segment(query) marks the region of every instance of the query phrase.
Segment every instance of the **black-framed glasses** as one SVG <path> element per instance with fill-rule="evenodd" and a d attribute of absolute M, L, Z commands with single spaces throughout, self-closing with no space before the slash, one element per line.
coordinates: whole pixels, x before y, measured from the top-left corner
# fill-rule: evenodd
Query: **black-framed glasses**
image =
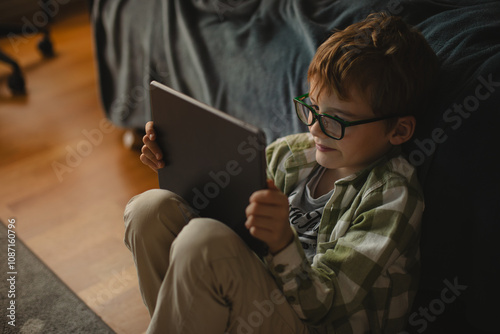
<path fill-rule="evenodd" d="M 343 138 L 345 133 L 345 128 L 347 127 L 364 124 L 375 122 L 400 116 L 392 115 L 356 121 L 346 121 L 336 116 L 325 114 L 320 114 L 310 105 L 309 94 L 308 93 L 295 98 L 294 99 L 295 109 L 298 117 L 306 126 L 311 126 L 318 120 L 320 127 L 324 134 L 333 139 L 339 140 Z"/>

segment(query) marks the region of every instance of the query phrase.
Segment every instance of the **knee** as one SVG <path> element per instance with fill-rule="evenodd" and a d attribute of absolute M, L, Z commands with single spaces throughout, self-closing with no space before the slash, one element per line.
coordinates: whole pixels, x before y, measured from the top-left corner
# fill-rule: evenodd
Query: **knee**
<path fill-rule="evenodd" d="M 167 213 L 171 207 L 177 203 L 178 196 L 170 191 L 158 189 L 152 189 L 133 197 L 126 206 L 124 214 L 125 232 L 125 243 L 129 249 L 131 243 L 138 238 L 147 239 L 149 235 L 154 235 L 166 211 Z"/>
<path fill-rule="evenodd" d="M 230 257 L 238 253 L 237 247 L 245 246 L 243 242 L 240 238 L 234 231 L 224 224 L 214 219 L 202 218 L 196 218 L 189 222 L 172 245 L 172 251 L 171 255 L 174 259 L 178 255 L 185 261 L 191 258 L 207 261 Z"/>
<path fill-rule="evenodd" d="M 202 276 L 204 281 L 216 282 L 214 286 L 221 286 L 222 282 L 234 282 L 235 278 L 240 276 L 246 266 L 252 259 L 256 259 L 255 254 L 248 248 L 244 242 L 232 229 L 220 222 L 212 219 L 201 218 L 191 220 L 178 236 L 173 243 L 170 252 L 170 264 L 175 277 L 182 280 L 198 279 Z"/>

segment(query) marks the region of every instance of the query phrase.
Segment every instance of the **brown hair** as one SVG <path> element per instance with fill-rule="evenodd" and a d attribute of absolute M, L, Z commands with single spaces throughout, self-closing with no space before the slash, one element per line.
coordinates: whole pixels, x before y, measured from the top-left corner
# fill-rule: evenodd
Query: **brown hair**
<path fill-rule="evenodd" d="M 350 88 L 355 88 L 366 98 L 375 115 L 417 115 L 420 110 L 437 72 L 438 66 L 437 57 L 421 33 L 408 25 L 399 17 L 390 16 L 385 13 L 370 14 L 365 20 L 350 26 L 343 30 L 334 32 L 318 49 L 310 65 L 308 72 L 308 80 L 310 84 L 314 83 L 310 91 L 316 90 L 318 96 L 326 90 L 329 94 L 334 93 L 342 100 L 348 100 Z"/>

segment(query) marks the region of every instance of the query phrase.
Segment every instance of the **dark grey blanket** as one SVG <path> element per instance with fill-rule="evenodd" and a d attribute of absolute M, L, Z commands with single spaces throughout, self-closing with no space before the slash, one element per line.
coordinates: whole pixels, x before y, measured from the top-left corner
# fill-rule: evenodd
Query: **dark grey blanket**
<path fill-rule="evenodd" d="M 500 121 L 500 1 L 340 0 L 336 1 L 314 0 L 124 0 L 120 1 L 94 0 L 92 12 L 101 95 L 106 114 L 116 125 L 140 129 L 150 119 L 148 85 L 154 79 L 192 96 L 197 99 L 264 129 L 269 140 L 287 134 L 303 130 L 293 112 L 292 98 L 307 91 L 306 78 L 307 67 L 318 45 L 335 29 L 341 29 L 366 17 L 369 13 L 382 10 L 400 16 L 420 29 L 442 61 L 442 68 L 433 99 L 428 104 L 427 116 L 420 121 L 418 137 L 406 148 L 410 161 L 418 167 L 425 192 L 427 204 L 423 222 L 422 249 L 423 270 L 421 291 L 431 291 L 416 302 L 416 310 L 440 299 L 446 280 L 467 286 L 456 302 L 442 305 L 458 314 L 454 321 L 467 319 L 476 327 L 494 326 L 494 316 L 499 312 L 497 292 L 491 289 L 500 278 L 497 269 L 500 258 L 495 240 L 500 235 L 499 192 L 500 179 L 495 163 L 498 153 L 498 129 Z M 446 316 L 435 317 L 424 325 L 435 325 Z M 418 331 L 423 324 L 417 316 L 412 328 Z"/>

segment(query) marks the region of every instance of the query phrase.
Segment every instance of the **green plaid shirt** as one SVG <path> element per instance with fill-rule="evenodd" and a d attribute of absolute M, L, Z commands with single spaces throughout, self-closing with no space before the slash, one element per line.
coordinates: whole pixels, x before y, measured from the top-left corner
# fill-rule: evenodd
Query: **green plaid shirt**
<path fill-rule="evenodd" d="M 409 310 L 416 290 L 419 271 L 419 233 L 421 216 L 424 208 L 423 197 L 414 168 L 395 150 L 366 169 L 336 182 L 333 194 L 323 209 L 318 235 L 317 251 L 312 264 L 308 262 L 297 235 L 294 242 L 275 256 L 267 255 L 265 261 L 289 302 L 301 319 L 320 332 L 335 333 L 396 333 L 406 325 Z M 285 194 L 289 194 L 303 178 L 307 177 L 318 165 L 315 160 L 315 148 L 310 133 L 305 133 L 281 138 L 267 148 L 268 175 Z"/>

